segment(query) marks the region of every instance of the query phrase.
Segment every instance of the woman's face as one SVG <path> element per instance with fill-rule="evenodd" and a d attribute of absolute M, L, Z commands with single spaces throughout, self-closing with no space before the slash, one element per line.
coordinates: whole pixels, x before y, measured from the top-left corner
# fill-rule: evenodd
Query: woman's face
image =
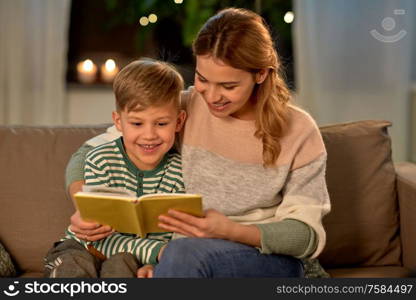
<path fill-rule="evenodd" d="M 255 119 L 255 104 L 250 100 L 255 84 L 255 77 L 252 73 L 239 69 L 234 68 L 224 63 L 224 62 L 209 55 L 196 56 L 195 88 L 202 96 L 206 102 L 211 113 L 215 116 L 221 118 L 229 116 L 240 119 L 247 120 L 251 120 Z"/>

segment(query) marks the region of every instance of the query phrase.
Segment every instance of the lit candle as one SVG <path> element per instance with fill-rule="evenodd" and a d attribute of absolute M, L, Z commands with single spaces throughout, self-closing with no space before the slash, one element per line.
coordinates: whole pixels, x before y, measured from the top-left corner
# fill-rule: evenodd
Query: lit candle
<path fill-rule="evenodd" d="M 101 77 L 104 82 L 106 82 L 111 83 L 115 77 L 119 70 L 114 60 L 112 59 L 107 59 L 104 65 L 101 66 Z"/>
<path fill-rule="evenodd" d="M 78 78 L 80 82 L 85 83 L 90 83 L 94 82 L 96 78 L 97 68 L 95 64 L 90 59 L 86 59 L 85 61 L 80 62 L 77 64 L 77 68 Z"/>

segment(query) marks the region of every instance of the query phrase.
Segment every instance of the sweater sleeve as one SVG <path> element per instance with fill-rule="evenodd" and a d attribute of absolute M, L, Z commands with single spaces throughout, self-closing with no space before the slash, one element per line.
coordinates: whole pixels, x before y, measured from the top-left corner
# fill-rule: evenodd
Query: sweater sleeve
<path fill-rule="evenodd" d="M 316 250 L 317 244 L 316 234 L 312 228 L 303 222 L 293 219 L 286 219 L 282 221 L 263 224 L 256 224 L 261 233 L 261 244 L 260 253 L 267 254 L 276 253 L 293 256 L 299 258 L 304 258 L 309 256 Z"/>
<path fill-rule="evenodd" d="M 289 172 L 282 194 L 283 198 L 281 203 L 278 207 L 275 214 L 275 219 L 284 222 L 285 220 L 292 219 L 302 222 L 307 225 L 310 229 L 300 229 L 300 225 L 294 226 L 299 228 L 295 231 L 299 233 L 303 231 L 312 229 L 316 235 L 316 240 L 317 244 L 311 256 L 313 258 L 317 257 L 323 249 L 326 241 L 326 235 L 322 223 L 322 219 L 330 210 L 330 204 L 329 197 L 326 185 L 325 175 L 326 163 L 326 152 L 322 154 L 307 164 Z M 280 237 L 280 242 L 277 238 L 270 242 L 277 247 L 283 247 L 276 245 L 286 242 L 289 238 Z M 284 225 L 275 225 L 278 229 L 280 233 L 284 230 Z M 308 256 L 305 252 L 301 257 Z M 306 249 L 310 249 L 311 242 Z M 305 236 L 305 233 L 298 237 Z"/>
<path fill-rule="evenodd" d="M 88 152 L 93 149 L 93 146 L 91 146 L 87 144 L 84 144 L 71 156 L 70 160 L 67 165 L 65 175 L 65 179 L 66 189 L 68 189 L 69 185 L 74 182 L 84 180 L 84 169 L 86 157 Z"/>

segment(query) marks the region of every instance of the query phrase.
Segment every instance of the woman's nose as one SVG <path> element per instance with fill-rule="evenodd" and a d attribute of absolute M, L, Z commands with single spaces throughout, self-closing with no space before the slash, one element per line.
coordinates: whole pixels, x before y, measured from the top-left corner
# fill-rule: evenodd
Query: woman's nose
<path fill-rule="evenodd" d="M 205 100 L 210 103 L 214 103 L 220 100 L 221 96 L 219 91 L 216 87 L 212 86 L 206 89 L 204 95 Z"/>

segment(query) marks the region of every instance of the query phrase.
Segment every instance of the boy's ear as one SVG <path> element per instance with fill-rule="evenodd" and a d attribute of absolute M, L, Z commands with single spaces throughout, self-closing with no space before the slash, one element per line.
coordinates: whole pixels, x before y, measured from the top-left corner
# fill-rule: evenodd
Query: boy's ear
<path fill-rule="evenodd" d="M 182 109 L 179 113 L 179 114 L 177 118 L 176 128 L 175 131 L 178 132 L 182 130 L 180 129 L 182 129 L 186 119 L 186 112 L 183 110 Z"/>
<path fill-rule="evenodd" d="M 113 111 L 112 114 L 112 116 L 113 122 L 116 127 L 118 131 L 122 132 L 121 120 L 121 116 L 120 115 L 117 111 Z"/>
<path fill-rule="evenodd" d="M 260 71 L 255 74 L 255 81 L 257 84 L 261 84 L 266 78 L 269 72 L 269 69 L 261 69 Z"/>

